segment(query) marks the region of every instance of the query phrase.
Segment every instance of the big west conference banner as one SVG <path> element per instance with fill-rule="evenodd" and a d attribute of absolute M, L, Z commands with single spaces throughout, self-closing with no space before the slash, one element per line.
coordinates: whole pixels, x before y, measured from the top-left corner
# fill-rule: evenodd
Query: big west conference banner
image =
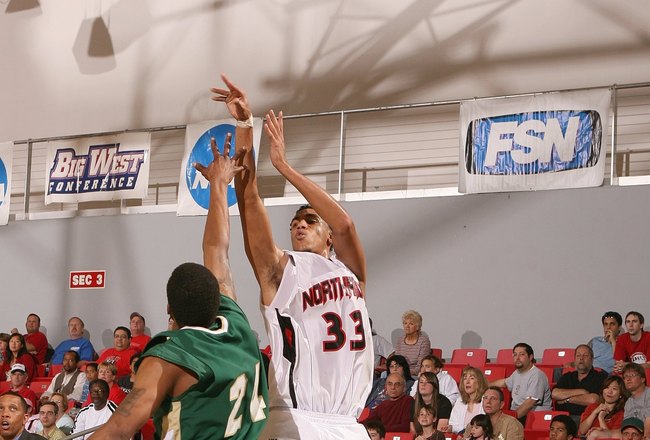
<path fill-rule="evenodd" d="M 131 198 L 146 198 L 148 186 L 150 161 L 150 133 L 126 133 L 112 136 L 80 138 L 66 141 L 53 141 L 48 143 L 46 169 L 46 186 L 45 203 L 66 203 L 92 201 L 101 201 Z"/>
<path fill-rule="evenodd" d="M 0 225 L 7 225 L 10 212 L 11 178 L 12 174 L 13 144 L 12 142 L 2 142 L 0 145 Z"/>
<path fill-rule="evenodd" d="M 612 90 L 606 89 L 597 90 L 549 93 L 525 97 L 465 101 L 461 103 L 460 113 L 461 131 L 459 170 L 459 192 L 470 193 L 550 189 L 597 186 L 603 183 L 605 165 L 605 134 L 608 124 Z"/>
<path fill-rule="evenodd" d="M 232 120 L 219 120 L 188 125 L 186 130 L 185 151 L 181 166 L 177 210 L 177 215 L 181 216 L 196 215 L 205 215 L 209 206 L 209 182 L 194 168 L 193 163 L 207 165 L 214 161 L 209 139 L 214 138 L 218 146 L 219 151 L 223 154 L 223 149 L 226 137 L 229 132 L 232 136 L 231 148 L 230 152 L 231 158 L 235 153 L 235 127 Z M 262 125 L 262 119 L 254 118 L 253 139 L 255 158 L 257 162 Z M 228 206 L 231 207 L 236 204 L 236 197 L 232 181 L 228 189 Z"/>

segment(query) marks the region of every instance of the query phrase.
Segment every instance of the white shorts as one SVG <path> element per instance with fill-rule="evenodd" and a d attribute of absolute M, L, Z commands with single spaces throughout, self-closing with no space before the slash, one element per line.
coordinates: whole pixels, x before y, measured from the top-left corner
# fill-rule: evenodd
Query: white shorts
<path fill-rule="evenodd" d="M 368 440 L 369 436 L 364 426 L 358 423 L 354 417 L 313 412 L 289 408 L 271 408 L 268 420 L 258 440 L 342 440 Z"/>

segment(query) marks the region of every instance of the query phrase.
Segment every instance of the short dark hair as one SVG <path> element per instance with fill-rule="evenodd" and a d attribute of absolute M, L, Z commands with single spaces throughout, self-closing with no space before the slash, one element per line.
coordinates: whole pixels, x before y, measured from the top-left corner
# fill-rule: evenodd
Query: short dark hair
<path fill-rule="evenodd" d="M 444 367 L 444 361 L 435 355 L 429 354 L 425 356 L 424 356 L 420 362 L 421 366 L 424 360 L 429 360 L 434 364 L 434 368 L 436 368 L 440 369 Z"/>
<path fill-rule="evenodd" d="M 210 327 L 215 321 L 220 303 L 220 295 L 219 284 L 216 278 L 209 269 L 202 265 L 194 263 L 183 263 L 174 269 L 167 283 L 167 298 L 171 313 L 179 327 L 188 326 Z"/>
<path fill-rule="evenodd" d="M 40 327 L 41 320 L 40 316 L 34 313 L 30 313 L 27 317 L 28 318 L 31 316 L 33 316 L 37 318 L 39 325 Z"/>
<path fill-rule="evenodd" d="M 98 368 L 98 364 L 95 362 L 90 362 L 86 364 L 85 369 L 87 369 L 89 367 L 94 367 L 97 372 Z"/>
<path fill-rule="evenodd" d="M 521 342 L 519 343 L 518 343 L 513 347 L 513 351 L 518 348 L 524 348 L 526 352 L 529 356 L 534 356 L 534 352 L 532 347 L 529 344 Z"/>
<path fill-rule="evenodd" d="M 108 383 L 105 380 L 101 379 L 94 379 L 96 380 L 92 380 L 89 384 L 89 390 L 94 385 L 100 386 L 104 391 L 107 399 L 108 399 L 108 395 L 110 390 Z"/>
<path fill-rule="evenodd" d="M 601 323 L 604 324 L 605 319 L 608 318 L 613 318 L 615 319 L 619 326 L 621 326 L 623 322 L 621 315 L 617 312 L 613 311 L 608 311 L 603 314 L 603 315 L 601 319 Z"/>
<path fill-rule="evenodd" d="M 564 414 L 560 414 L 552 418 L 551 423 L 558 422 L 563 423 L 567 431 L 567 434 L 576 437 L 577 435 L 577 426 L 574 420 L 568 415 Z"/>
<path fill-rule="evenodd" d="M 0 397 L 6 395 L 11 396 L 18 397 L 20 401 L 20 404 L 23 410 L 26 414 L 30 406 L 27 403 L 25 399 L 21 395 L 14 391 L 8 391 L 4 393 L 0 396 Z"/>
<path fill-rule="evenodd" d="M 374 429 L 378 434 L 379 432 L 380 438 L 381 438 L 385 437 L 386 431 L 385 427 L 384 426 L 380 421 L 376 420 L 369 420 L 364 422 L 364 427 L 365 425 L 366 430 Z"/>
<path fill-rule="evenodd" d="M 53 411 L 56 417 L 57 414 L 58 416 L 59 408 L 57 404 L 53 402 L 48 401 L 41 404 L 41 410 L 44 406 L 49 405 L 50 405 L 53 407 Z"/>
<path fill-rule="evenodd" d="M 631 315 L 635 315 L 639 320 L 641 325 L 645 324 L 644 323 L 644 319 L 643 315 L 639 312 L 635 311 L 631 311 L 626 314 L 626 319 Z"/>
<path fill-rule="evenodd" d="M 65 352 L 64 355 L 68 353 L 72 353 L 74 356 L 75 361 L 76 363 L 80 362 L 80 356 L 78 352 L 73 350 L 69 350 Z"/>
<path fill-rule="evenodd" d="M 485 391 L 490 390 L 492 390 L 496 392 L 497 392 L 498 395 L 501 402 L 502 402 L 505 400 L 505 396 L 501 388 L 496 386 L 491 386 Z"/>
<path fill-rule="evenodd" d="M 119 326 L 117 327 L 116 327 L 113 333 L 114 337 L 118 330 L 121 330 L 126 332 L 129 339 L 132 337 L 130 329 L 124 326 Z"/>

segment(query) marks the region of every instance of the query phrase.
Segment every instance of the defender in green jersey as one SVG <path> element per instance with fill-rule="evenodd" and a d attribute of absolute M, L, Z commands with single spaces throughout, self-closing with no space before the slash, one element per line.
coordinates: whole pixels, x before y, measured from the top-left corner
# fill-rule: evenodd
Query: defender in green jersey
<path fill-rule="evenodd" d="M 225 141 L 223 156 L 219 152 L 213 138 L 211 144 L 215 160 L 208 166 L 194 165 L 210 183 L 210 203 L 203 239 L 204 266 L 192 263 L 182 264 L 174 270 L 167 284 L 168 312 L 170 316 L 170 330 L 159 334 L 148 344 L 139 362 L 133 389 L 104 427 L 93 434 L 92 439 L 129 439 L 153 413 L 157 439 L 191 440 L 210 439 L 257 439 L 268 417 L 266 376 L 256 338 L 243 312 L 236 303 L 228 257 L 229 235 L 229 217 L 227 203 L 227 186 L 235 174 L 244 168 L 235 165 L 235 159 L 230 159 L 230 134 Z"/>

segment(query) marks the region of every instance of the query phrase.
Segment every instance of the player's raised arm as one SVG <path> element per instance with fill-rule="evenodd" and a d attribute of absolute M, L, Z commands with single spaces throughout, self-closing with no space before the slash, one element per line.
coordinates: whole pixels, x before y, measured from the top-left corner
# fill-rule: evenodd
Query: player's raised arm
<path fill-rule="evenodd" d="M 267 305 L 271 303 L 276 293 L 287 258 L 275 243 L 272 236 L 272 231 L 268 215 L 258 192 L 256 176 L 255 158 L 253 148 L 253 129 L 252 116 L 245 92 L 239 88 L 222 74 L 222 78 L 228 89 L 213 88 L 213 100 L 225 103 L 230 113 L 237 121 L 235 140 L 237 154 L 240 159 L 239 164 L 247 168 L 235 177 L 235 184 L 244 238 L 245 250 L 261 288 L 262 302 Z"/>
<path fill-rule="evenodd" d="M 227 196 L 228 185 L 235 175 L 243 170 L 242 166 L 236 165 L 235 160 L 229 157 L 231 141 L 231 135 L 227 134 L 223 150 L 223 155 L 219 153 L 217 145 L 214 138 L 211 139 L 211 147 L 214 159 L 208 166 L 196 163 L 195 168 L 210 182 L 210 202 L 204 230 L 203 245 L 204 264 L 215 276 L 219 282 L 220 293 L 236 300 L 235 291 L 231 273 L 228 254 L 230 235 L 230 227 Z"/>
<path fill-rule="evenodd" d="M 324 190 L 314 182 L 291 167 L 286 158 L 283 128 L 282 111 L 277 117 L 272 109 L 267 115 L 265 130 L 270 140 L 270 156 L 273 165 L 305 198 L 322 219 L 328 224 L 332 231 L 332 243 L 338 259 L 342 261 L 358 278 L 361 288 L 365 290 L 366 272 L 366 265 L 364 251 L 351 216 Z"/>

